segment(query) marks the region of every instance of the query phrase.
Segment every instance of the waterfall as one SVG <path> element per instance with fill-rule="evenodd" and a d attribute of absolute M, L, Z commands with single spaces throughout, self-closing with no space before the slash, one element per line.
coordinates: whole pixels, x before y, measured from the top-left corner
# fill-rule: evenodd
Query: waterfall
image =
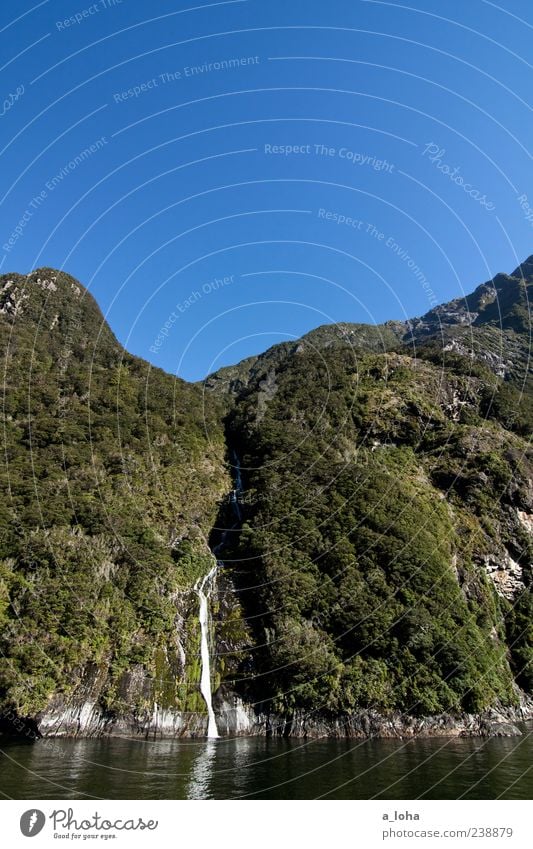
<path fill-rule="evenodd" d="M 199 598 L 199 620 L 201 631 L 201 674 L 200 689 L 208 710 L 208 723 L 207 738 L 219 738 L 212 701 L 209 638 L 209 599 L 215 576 L 219 567 L 223 567 L 223 562 L 216 559 L 219 550 L 224 547 L 228 533 L 227 529 L 222 534 L 219 544 L 212 549 L 215 563 L 207 574 L 196 582 L 194 588 Z M 234 530 L 242 520 L 239 497 L 243 490 L 240 465 L 237 455 L 234 452 L 235 484 L 231 499 L 237 522 L 230 530 Z"/>
<path fill-rule="evenodd" d="M 240 463 L 235 450 L 232 454 L 235 488 L 232 492 L 231 500 L 236 518 L 238 523 L 242 523 L 242 512 L 240 507 L 239 498 L 243 492 L 243 487 Z"/>
<path fill-rule="evenodd" d="M 218 734 L 212 702 L 209 638 L 209 598 L 214 577 L 218 567 L 217 562 L 208 573 L 196 583 L 195 588 L 198 594 L 200 603 L 199 618 L 201 633 L 201 674 L 200 689 L 208 710 L 208 721 L 207 738 L 218 738 Z"/>
<path fill-rule="evenodd" d="M 233 451 L 233 455 L 235 478 L 235 487 L 237 492 L 242 494 L 243 490 L 243 486 L 241 470 L 240 462 L 237 454 Z"/>

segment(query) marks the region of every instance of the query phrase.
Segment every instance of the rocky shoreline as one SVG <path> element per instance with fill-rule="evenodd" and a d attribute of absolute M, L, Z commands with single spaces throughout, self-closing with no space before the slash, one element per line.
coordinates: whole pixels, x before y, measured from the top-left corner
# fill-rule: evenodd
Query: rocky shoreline
<path fill-rule="evenodd" d="M 219 695 L 214 704 L 218 730 L 221 737 L 263 736 L 308 739 L 331 738 L 341 739 L 439 737 L 492 737 L 517 736 L 523 733 L 517 724 L 533 719 L 533 700 L 524 697 L 518 707 L 497 707 L 480 714 L 442 714 L 433 716 L 417 717 L 398 712 L 384 714 L 371 710 L 361 711 L 356 714 L 334 717 L 296 711 L 291 716 L 261 713 L 234 694 Z M 13 714 L 4 713 L 1 729 L 3 733 L 34 738 L 77 738 L 118 737 L 151 741 L 182 738 L 201 739 L 207 736 L 207 715 L 195 712 L 182 712 L 159 708 L 156 704 L 151 714 L 127 714 L 119 716 L 105 712 L 96 704 L 87 701 L 69 705 L 56 701 L 47 712 L 32 718 L 20 718 Z"/>

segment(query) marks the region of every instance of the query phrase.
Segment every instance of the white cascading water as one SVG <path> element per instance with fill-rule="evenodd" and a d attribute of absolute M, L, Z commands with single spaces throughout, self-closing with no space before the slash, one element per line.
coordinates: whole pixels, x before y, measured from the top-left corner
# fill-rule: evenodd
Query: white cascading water
<path fill-rule="evenodd" d="M 209 598 L 213 580 L 218 567 L 218 562 L 211 569 L 195 586 L 200 601 L 199 619 L 201 631 L 201 674 L 200 689 L 208 710 L 208 721 L 207 738 L 219 738 L 212 702 L 209 639 Z"/>
<path fill-rule="evenodd" d="M 224 547 L 227 531 L 222 534 L 221 541 L 212 551 L 215 558 L 215 564 L 205 576 L 197 581 L 194 588 L 199 598 L 199 620 L 201 631 L 201 672 L 200 689 L 208 710 L 208 723 L 207 738 L 219 738 L 212 702 L 209 639 L 209 600 L 214 578 L 219 567 L 224 565 L 222 561 L 216 560 L 217 551 Z M 232 494 L 232 502 L 238 523 L 242 519 L 239 501 L 239 497 L 243 491 L 240 464 L 235 453 L 235 483 L 236 487 Z"/>
<path fill-rule="evenodd" d="M 243 488 L 240 464 L 236 452 L 233 453 L 235 488 L 232 494 L 232 502 L 235 514 L 238 522 L 242 522 L 242 512 L 240 507 L 239 498 L 243 492 Z"/>

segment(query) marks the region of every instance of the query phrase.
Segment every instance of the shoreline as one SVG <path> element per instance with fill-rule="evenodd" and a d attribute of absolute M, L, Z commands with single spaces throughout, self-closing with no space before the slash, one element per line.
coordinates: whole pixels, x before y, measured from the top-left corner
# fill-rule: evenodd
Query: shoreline
<path fill-rule="evenodd" d="M 443 714 L 418 717 L 396 711 L 385 713 L 367 709 L 354 714 L 333 717 L 296 710 L 292 715 L 269 714 L 258 712 L 235 695 L 216 701 L 215 713 L 219 737 L 224 740 L 239 737 L 279 737 L 300 739 L 394 739 L 444 737 L 502 737 L 519 736 L 523 733 L 517 725 L 533 719 L 533 700 L 524 696 L 518 707 L 498 706 L 479 714 Z M 181 712 L 155 707 L 151 714 L 127 714 L 120 716 L 105 713 L 97 704 L 83 702 L 75 705 L 56 704 L 52 709 L 34 718 L 22 718 L 5 714 L 0 735 L 30 739 L 57 739 L 126 738 L 152 742 L 160 740 L 183 739 L 207 740 L 208 718 L 207 714 Z"/>

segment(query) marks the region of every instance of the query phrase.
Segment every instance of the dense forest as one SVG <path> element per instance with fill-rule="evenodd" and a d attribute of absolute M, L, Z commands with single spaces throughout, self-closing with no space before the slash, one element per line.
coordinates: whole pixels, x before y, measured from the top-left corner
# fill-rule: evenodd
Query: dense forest
<path fill-rule="evenodd" d="M 230 485 L 224 463 L 224 438 L 220 412 L 216 403 L 204 414 L 201 389 L 173 378 L 122 350 L 90 295 L 68 275 L 43 268 L 26 278 L 14 274 L 0 278 L 0 327 L 3 368 L 4 455 L 0 520 L 0 616 L 2 663 L 0 681 L 3 700 L 25 716 L 44 709 L 54 692 L 74 689 L 88 663 L 106 670 L 107 679 L 101 696 L 106 707 L 122 710 L 120 688 L 124 672 L 141 663 L 154 680 L 162 655 L 175 658 L 176 596 L 204 572 L 210 555 L 205 542 L 216 515 L 217 504 Z M 183 703 L 187 669 L 176 669 L 175 701 Z M 197 696 L 195 681 L 185 695 Z M 202 709 L 201 697 L 192 702 Z"/>
<path fill-rule="evenodd" d="M 206 712 L 198 690 L 199 675 L 196 580 L 209 569 L 215 545 L 235 602 L 220 595 L 214 606 L 214 689 L 237 694 L 262 713 L 289 714 L 296 709 L 326 716 L 350 715 L 364 709 L 399 710 L 416 716 L 458 712 L 478 713 L 497 705 L 516 705 L 533 684 L 531 565 L 533 561 L 532 389 L 529 371 L 530 327 L 529 296 L 533 280 L 532 258 L 510 275 L 500 275 L 468 296 L 435 309 L 419 319 L 376 326 L 342 324 L 326 326 L 213 375 L 200 386 L 185 383 L 126 353 L 115 339 L 90 294 L 74 278 L 51 269 L 0 277 L 0 334 L 3 357 L 4 456 L 0 518 L 0 705 L 22 716 L 39 716 L 59 694 L 68 702 L 93 669 L 99 707 L 116 714 L 151 710 L 155 701 L 174 711 Z M 137 670 L 144 684 L 133 691 L 127 685 Z M 239 504 L 236 524 L 231 499 Z"/>

